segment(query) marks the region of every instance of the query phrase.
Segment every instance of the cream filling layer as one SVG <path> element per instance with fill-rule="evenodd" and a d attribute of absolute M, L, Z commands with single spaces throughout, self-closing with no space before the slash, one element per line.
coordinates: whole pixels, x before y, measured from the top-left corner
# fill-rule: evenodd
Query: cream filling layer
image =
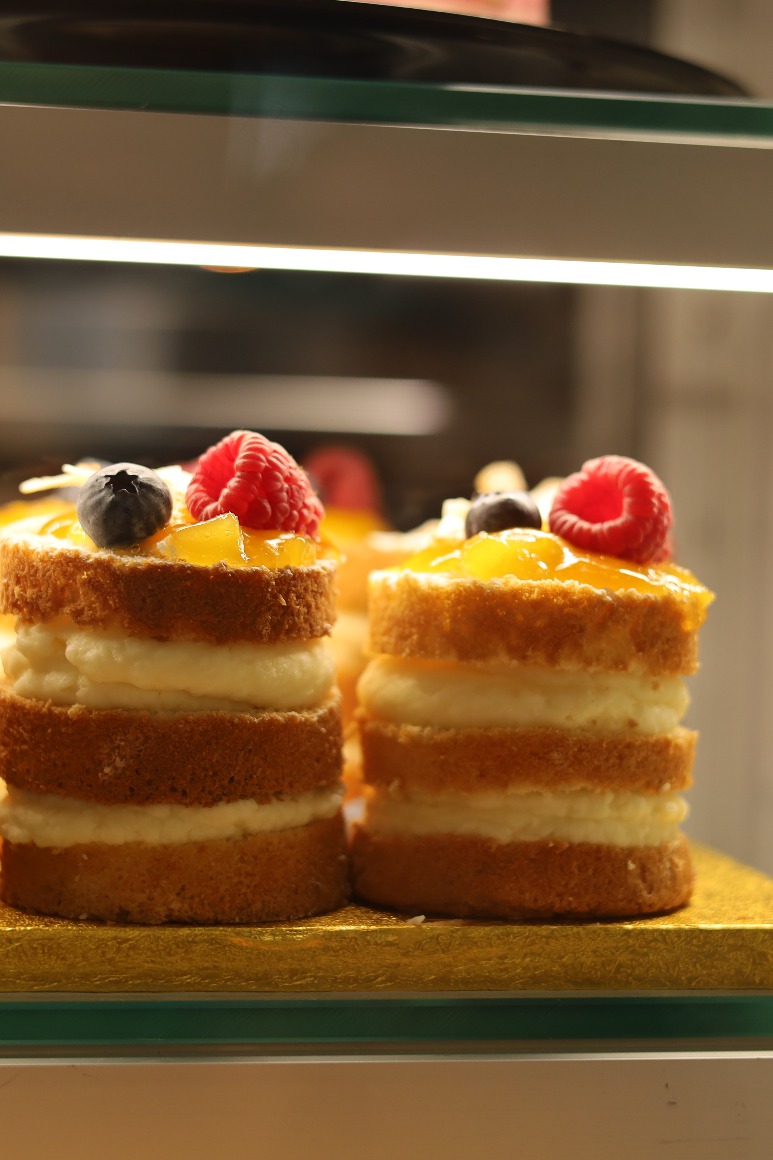
<path fill-rule="evenodd" d="M 688 708 L 689 698 L 684 681 L 676 676 L 656 677 L 633 674 L 557 670 L 502 664 L 447 663 L 382 656 L 370 661 L 357 686 L 361 704 L 371 716 L 392 723 L 441 728 L 497 728 L 548 727 L 616 731 L 636 731 L 647 734 L 666 733 L 677 726 Z"/>
<path fill-rule="evenodd" d="M 0 836 L 11 842 L 63 848 L 82 844 L 101 843 L 111 845 L 139 842 L 155 845 L 173 845 L 190 842 L 239 838 L 300 827 L 314 821 L 333 817 L 341 807 L 343 787 L 320 789 L 263 803 L 247 800 L 218 804 L 211 807 L 190 807 L 168 804 L 136 805 L 106 805 L 47 794 L 35 794 L 6 786 L 0 780 Z"/>
<path fill-rule="evenodd" d="M 257 708 L 279 711 L 304 710 L 322 703 L 332 687 L 336 670 L 327 640 L 266 644 L 236 644 L 219 646 L 193 641 L 158 641 L 79 628 L 71 623 L 18 625 L 15 641 L 3 651 L 3 663 L 8 681 L 16 695 L 63 705 L 81 705 L 91 709 L 145 709 L 161 711 L 247 711 Z"/>
<path fill-rule="evenodd" d="M 582 790 L 548 793 L 536 792 L 480 793 L 406 794 L 380 789 L 368 799 L 365 827 L 376 834 L 388 836 L 464 835 L 490 839 L 500 843 L 551 840 L 608 845 L 619 847 L 653 846 L 672 841 L 687 813 L 686 802 L 676 793 L 646 795 L 627 792 L 593 792 Z"/>

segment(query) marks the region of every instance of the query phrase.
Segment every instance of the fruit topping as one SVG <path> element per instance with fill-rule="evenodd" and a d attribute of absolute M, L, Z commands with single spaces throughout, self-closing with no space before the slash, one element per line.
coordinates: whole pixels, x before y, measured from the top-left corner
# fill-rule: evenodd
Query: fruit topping
<path fill-rule="evenodd" d="M 491 535 L 479 535 L 465 541 L 437 542 L 399 564 L 401 570 L 419 574 L 427 573 L 457 579 L 535 581 L 572 581 L 608 591 L 633 591 L 654 596 L 670 592 L 679 599 L 697 600 L 699 607 L 705 609 L 714 597 L 688 571 L 670 563 L 655 569 L 599 553 L 580 550 L 552 532 L 515 528 Z"/>
<path fill-rule="evenodd" d="M 374 468 L 368 457 L 355 448 L 344 445 L 326 444 L 314 449 L 304 461 L 304 465 L 324 503 L 326 508 L 335 508 L 346 511 L 379 513 L 382 507 L 380 485 Z"/>
<path fill-rule="evenodd" d="M 314 564 L 318 557 L 317 544 L 311 538 L 290 533 L 279 533 L 243 529 L 245 550 L 249 564 L 275 568 L 292 567 L 306 567 Z"/>
<path fill-rule="evenodd" d="M 89 479 L 91 475 L 101 468 L 109 465 L 108 460 L 80 459 L 75 465 L 63 464 L 61 473 L 51 476 L 34 477 L 26 479 L 19 484 L 19 491 L 24 495 L 50 490 L 59 491 L 60 497 L 75 502 L 77 495 L 78 488 Z"/>
<path fill-rule="evenodd" d="M 481 494 L 472 500 L 466 517 L 465 534 L 469 538 L 481 532 L 493 533 L 516 527 L 541 529 L 542 521 L 539 509 L 530 495 L 523 491 L 510 492 Z"/>
<path fill-rule="evenodd" d="M 247 530 L 241 527 L 236 516 L 229 512 L 203 522 L 175 527 L 156 546 L 157 553 L 164 559 L 207 567 L 223 564 L 233 567 L 261 566 L 273 568 L 309 566 L 317 559 L 316 545 L 309 538 L 289 533 L 271 533 Z"/>
<path fill-rule="evenodd" d="M 119 463 L 104 467 L 90 476 L 83 484 L 79 493 L 76 509 L 81 526 L 94 543 L 103 548 L 129 547 L 151 536 L 168 522 L 172 509 L 171 491 L 157 473 L 143 466 L 131 463 Z"/>
<path fill-rule="evenodd" d="M 553 575 L 563 562 L 563 553 L 560 541 L 548 532 L 523 528 L 503 530 L 501 535 L 476 537 L 465 542 L 460 549 L 460 560 L 465 571 L 476 578 L 485 581 L 508 574 L 515 575 L 522 580 L 539 580 Z"/>
<path fill-rule="evenodd" d="M 640 564 L 661 563 L 669 557 L 672 516 L 670 498 L 661 480 L 644 464 L 622 456 L 610 455 L 586 461 L 581 471 L 568 476 L 557 490 L 549 516 L 550 531 L 577 547 L 614 556 Z"/>
<path fill-rule="evenodd" d="M 251 431 L 235 431 L 208 450 L 200 457 L 186 494 L 187 507 L 195 520 L 206 521 L 229 512 L 234 514 L 242 526 L 262 530 L 268 529 L 306 534 L 317 538 L 324 510 L 306 474 L 284 448 Z"/>
<path fill-rule="evenodd" d="M 167 559 L 204 566 L 211 566 L 222 563 L 232 566 L 238 566 L 247 562 L 243 534 L 236 516 L 232 513 L 226 513 L 209 520 L 176 528 L 157 544 L 158 554 Z"/>

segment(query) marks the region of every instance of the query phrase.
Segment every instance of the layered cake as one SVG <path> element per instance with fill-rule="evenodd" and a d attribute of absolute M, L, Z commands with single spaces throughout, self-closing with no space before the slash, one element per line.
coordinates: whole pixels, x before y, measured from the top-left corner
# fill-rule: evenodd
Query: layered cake
<path fill-rule="evenodd" d="M 555 488 L 547 522 L 528 493 L 495 493 L 456 503 L 457 529 L 442 521 L 444 536 L 400 567 L 375 573 L 370 580 L 370 663 L 359 683 L 361 740 L 367 793 L 366 814 L 353 839 L 353 872 L 356 892 L 368 902 L 414 912 L 498 918 L 643 915 L 677 908 L 689 899 L 693 877 L 688 848 L 679 826 L 687 810 L 681 794 L 690 784 L 696 736 L 681 724 L 689 702 L 684 680 L 697 667 L 697 635 L 712 596 L 689 572 L 669 561 L 671 504 L 664 486 L 646 466 L 617 455 L 591 461 Z"/>
<path fill-rule="evenodd" d="M 340 703 L 328 639 L 334 618 L 335 561 L 318 541 L 322 508 L 304 473 L 284 450 L 253 432 L 235 432 L 202 456 L 192 476 L 177 467 L 151 472 L 133 463 L 107 466 L 83 482 L 76 509 L 8 524 L 0 538 L 0 609 L 16 617 L 15 641 L 4 651 L 5 684 L 0 697 L 0 830 L 3 840 L 2 898 L 19 907 L 49 914 L 146 923 L 175 922 L 225 923 L 285 919 L 331 910 L 347 898 L 347 870 L 342 812 Z"/>

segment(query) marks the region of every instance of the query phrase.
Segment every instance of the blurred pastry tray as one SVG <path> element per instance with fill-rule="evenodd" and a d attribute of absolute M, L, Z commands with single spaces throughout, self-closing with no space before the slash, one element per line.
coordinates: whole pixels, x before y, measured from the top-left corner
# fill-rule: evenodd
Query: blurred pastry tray
<path fill-rule="evenodd" d="M 219 927 L 189 926 L 138 927 L 32 916 L 0 904 L 0 993 L 173 993 L 230 992 L 259 994 L 574 991 L 773 991 L 773 879 L 706 848 L 695 847 L 697 882 L 693 903 L 675 914 L 631 921 L 580 922 L 572 921 L 512 923 L 399 915 L 354 904 L 329 915 L 282 924 Z"/>

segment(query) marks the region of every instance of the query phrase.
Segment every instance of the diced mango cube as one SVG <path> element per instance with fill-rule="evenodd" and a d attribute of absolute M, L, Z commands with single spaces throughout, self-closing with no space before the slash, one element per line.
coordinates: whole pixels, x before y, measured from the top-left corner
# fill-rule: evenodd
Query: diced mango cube
<path fill-rule="evenodd" d="M 244 538 L 237 516 L 232 513 L 226 513 L 209 520 L 177 528 L 155 546 L 160 555 L 171 560 L 205 566 L 212 566 L 222 563 L 234 567 L 243 566 L 248 562 L 244 547 Z"/>
<path fill-rule="evenodd" d="M 316 545 L 310 537 L 289 533 L 282 533 L 274 530 L 268 531 L 259 531 L 251 529 L 244 529 L 244 548 L 249 563 L 255 566 L 265 566 L 273 568 L 309 566 L 315 562 L 317 557 Z"/>

